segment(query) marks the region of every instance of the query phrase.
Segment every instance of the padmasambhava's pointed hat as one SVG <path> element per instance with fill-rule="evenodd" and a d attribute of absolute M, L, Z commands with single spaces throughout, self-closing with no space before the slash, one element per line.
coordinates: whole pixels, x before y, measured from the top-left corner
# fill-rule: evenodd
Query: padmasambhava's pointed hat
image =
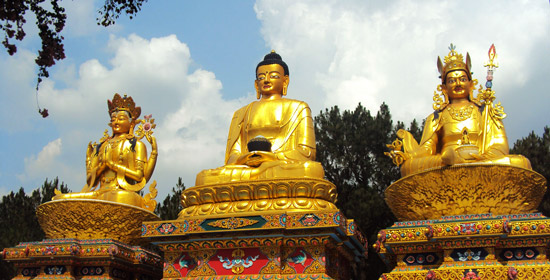
<path fill-rule="evenodd" d="M 471 64 L 471 60 L 469 54 L 467 53 L 465 63 L 463 60 L 463 56 L 455 51 L 455 46 L 451 43 L 450 48 L 449 46 L 450 51 L 448 55 L 444 59 L 445 65 L 442 64 L 440 57 L 438 57 L 437 64 L 439 72 L 441 76 L 442 84 L 445 84 L 446 77 L 448 73 L 453 71 L 462 70 L 466 72 L 470 80 L 472 80 Z"/>

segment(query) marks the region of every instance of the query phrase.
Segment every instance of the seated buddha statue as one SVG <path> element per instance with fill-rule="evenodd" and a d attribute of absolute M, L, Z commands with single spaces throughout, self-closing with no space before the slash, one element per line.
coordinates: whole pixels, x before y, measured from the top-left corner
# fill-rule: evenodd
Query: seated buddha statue
<path fill-rule="evenodd" d="M 111 120 L 109 124 L 112 130 L 112 135 L 108 135 L 106 131 L 99 144 L 88 144 L 86 155 L 86 175 L 87 183 L 83 188 L 81 192 L 64 194 L 57 192 L 52 200 L 67 199 L 94 199 L 118 202 L 145 208 L 147 209 L 154 208 L 156 201 L 142 198 L 137 192 L 143 189 L 151 177 L 157 161 L 157 147 L 156 140 L 152 133 L 153 122 L 148 115 L 145 121 L 138 120 L 141 113 L 141 107 L 136 107 L 132 98 L 115 94 L 113 100 L 108 102 L 109 113 Z M 145 136 L 153 148 L 149 159 L 147 159 L 147 150 L 145 144 L 139 140 Z M 149 199 L 151 195 L 156 196 L 155 182 L 150 187 L 151 193 L 145 197 Z M 144 125 L 139 126 L 138 131 L 134 134 L 135 124 L 143 121 Z"/>
<path fill-rule="evenodd" d="M 255 85 L 258 100 L 247 105 L 235 112 L 230 127 L 225 156 L 225 165 L 219 168 L 200 171 L 196 178 L 196 185 L 214 184 L 230 182 L 276 178 L 284 177 L 288 178 L 299 177 L 324 178 L 324 172 L 321 164 L 315 161 L 315 140 L 313 122 L 310 109 L 305 102 L 285 98 L 289 81 L 289 70 L 287 65 L 282 59 L 280 55 L 272 51 L 257 65 Z"/>
<path fill-rule="evenodd" d="M 480 89 L 478 98 L 474 98 L 473 93 L 477 80 L 472 79 L 471 66 L 469 54 L 466 55 L 466 61 L 463 60 L 463 56 L 455 51 L 454 46 L 451 44 L 450 53 L 444 58 L 444 65 L 438 57 L 438 68 L 441 75 L 441 83 L 434 95 L 434 112 L 427 117 L 420 143 L 416 141 L 410 133 L 401 129 L 397 134 L 403 141 L 397 141 L 388 146 L 394 150 L 388 153 L 398 165 L 402 164 L 401 171 L 403 177 L 412 174 L 428 169 L 459 164 L 484 163 L 490 163 L 510 165 L 531 169 L 530 161 L 521 155 L 510 155 L 506 133 L 502 121 L 505 115 L 500 104 L 493 105 L 494 93 L 489 87 L 485 90 Z M 402 145 L 404 152 L 400 151 Z"/>

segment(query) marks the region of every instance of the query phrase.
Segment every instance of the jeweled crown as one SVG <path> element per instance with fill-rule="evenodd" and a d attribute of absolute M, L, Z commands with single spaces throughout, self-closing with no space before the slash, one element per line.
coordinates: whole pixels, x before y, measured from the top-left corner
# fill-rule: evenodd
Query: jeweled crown
<path fill-rule="evenodd" d="M 462 70 L 466 72 L 470 80 L 472 79 L 471 66 L 471 62 L 470 57 L 468 53 L 466 55 L 466 61 L 463 60 L 463 55 L 456 52 L 456 46 L 451 43 L 449 49 L 450 51 L 448 55 L 444 57 L 445 64 L 442 63 L 439 56 L 437 61 L 439 73 L 443 83 L 445 83 L 445 80 L 448 73 L 453 71 Z"/>
<path fill-rule="evenodd" d="M 116 111 L 127 111 L 130 115 L 133 120 L 135 120 L 140 117 L 141 111 L 141 107 L 136 107 L 134 102 L 132 98 L 125 95 L 122 97 L 117 93 L 115 93 L 115 94 L 112 101 L 110 100 L 106 101 L 108 102 L 109 115 Z"/>

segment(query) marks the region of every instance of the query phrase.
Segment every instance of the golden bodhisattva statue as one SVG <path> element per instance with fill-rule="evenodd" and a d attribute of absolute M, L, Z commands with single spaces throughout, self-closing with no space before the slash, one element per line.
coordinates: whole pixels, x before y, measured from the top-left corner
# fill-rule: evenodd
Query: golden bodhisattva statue
<path fill-rule="evenodd" d="M 108 107 L 111 120 L 109 124 L 112 130 L 112 135 L 107 135 L 107 129 L 99 144 L 89 142 L 86 154 L 86 171 L 87 183 L 80 193 L 58 193 L 52 200 L 69 199 L 96 199 L 122 203 L 140 207 L 153 211 L 157 202 L 153 200 L 156 195 L 155 182 L 150 186 L 151 193 L 142 198 L 137 192 L 141 191 L 152 176 L 157 160 L 157 145 L 156 140 L 152 133 L 152 129 L 155 125 L 151 115 L 145 116 L 145 120 L 138 120 L 141 113 L 141 107 L 136 107 L 132 98 L 115 94 L 112 101 L 108 101 Z M 152 146 L 152 151 L 148 160 L 146 145 L 140 141 L 145 136 Z M 140 124 L 135 134 L 134 132 L 135 124 Z"/>
<path fill-rule="evenodd" d="M 467 53 L 465 61 L 463 56 L 455 51 L 455 47 L 451 43 L 450 52 L 444 59 L 444 63 L 438 58 L 438 68 L 441 75 L 441 83 L 434 94 L 434 112 L 427 117 L 420 143 L 416 142 L 411 133 L 400 129 L 396 135 L 400 138 L 388 145 L 390 151 L 386 153 L 401 170 L 402 178 L 387 188 L 385 192 L 387 203 L 399 220 L 437 219 L 443 216 L 490 213 L 498 215 L 534 212 L 546 190 L 544 177 L 532 170 L 528 159 L 520 155 L 510 155 L 508 142 L 502 119 L 506 116 L 500 103 L 493 104 L 495 97 L 492 88 L 494 68 L 499 67 L 493 62 L 497 55 L 494 46 L 490 47 L 486 88 L 480 87 L 476 98 L 473 93 L 478 80 L 472 79 L 470 57 Z"/>
<path fill-rule="evenodd" d="M 324 170 L 319 162 L 314 161 L 316 150 L 313 121 L 310 108 L 305 102 L 285 98 L 289 81 L 289 68 L 278 53 L 272 51 L 256 66 L 255 85 L 258 101 L 253 102 L 235 112 L 231 124 L 227 143 L 224 166 L 214 169 L 203 170 L 196 176 L 196 185 L 182 192 L 182 204 L 184 208 L 179 215 L 179 219 L 199 215 L 208 215 L 240 213 L 248 213 L 260 211 L 297 211 L 330 210 L 336 209 L 336 186 L 324 179 Z"/>
<path fill-rule="evenodd" d="M 196 180 L 196 185 L 213 184 L 234 181 L 242 181 L 286 177 L 301 177 L 324 178 L 324 172 L 321 164 L 315 161 L 315 140 L 313 123 L 310 109 L 305 102 L 285 98 L 289 81 L 289 70 L 286 64 L 277 53 L 273 52 L 266 55 L 256 68 L 256 76 L 255 85 L 258 101 L 253 102 L 235 112 L 231 124 L 228 139 L 224 166 L 216 169 L 205 170 L 198 174 Z"/>
<path fill-rule="evenodd" d="M 434 112 L 426 118 L 421 141 L 418 144 L 411 134 L 404 130 L 398 131 L 398 137 L 402 139 L 402 145 L 398 139 L 390 148 L 395 148 L 390 154 L 397 165 L 402 164 L 401 169 L 402 177 L 428 169 L 458 164 L 479 163 L 491 163 L 511 165 L 531 169 L 529 160 L 520 155 L 509 155 L 509 148 L 506 134 L 502 121 L 505 115 L 500 104 L 493 105 L 494 93 L 490 88 L 484 90 L 480 89 L 480 93 L 476 99 L 472 94 L 478 81 L 472 78 L 470 58 L 468 53 L 464 62 L 462 55 L 457 53 L 452 45 L 449 55 L 444 58 L 444 65 L 438 57 L 438 66 L 442 82 L 434 93 Z M 404 149 L 404 153 L 400 151 L 401 145 Z"/>

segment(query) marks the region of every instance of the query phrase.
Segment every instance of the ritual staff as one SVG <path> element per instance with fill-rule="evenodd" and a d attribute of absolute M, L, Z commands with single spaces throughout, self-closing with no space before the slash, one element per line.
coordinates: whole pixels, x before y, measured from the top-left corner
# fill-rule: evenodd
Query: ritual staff
<path fill-rule="evenodd" d="M 315 140 L 313 122 L 310 109 L 305 102 L 285 98 L 289 82 L 289 70 L 287 65 L 282 59 L 280 55 L 272 51 L 256 67 L 255 89 L 259 100 L 251 103 L 235 112 L 230 127 L 226 150 L 225 165 L 216 169 L 204 170 L 197 175 L 196 185 L 211 184 L 262 179 L 281 178 L 300 178 L 304 177 L 317 178 L 324 178 L 324 172 L 321 164 L 315 161 Z"/>

